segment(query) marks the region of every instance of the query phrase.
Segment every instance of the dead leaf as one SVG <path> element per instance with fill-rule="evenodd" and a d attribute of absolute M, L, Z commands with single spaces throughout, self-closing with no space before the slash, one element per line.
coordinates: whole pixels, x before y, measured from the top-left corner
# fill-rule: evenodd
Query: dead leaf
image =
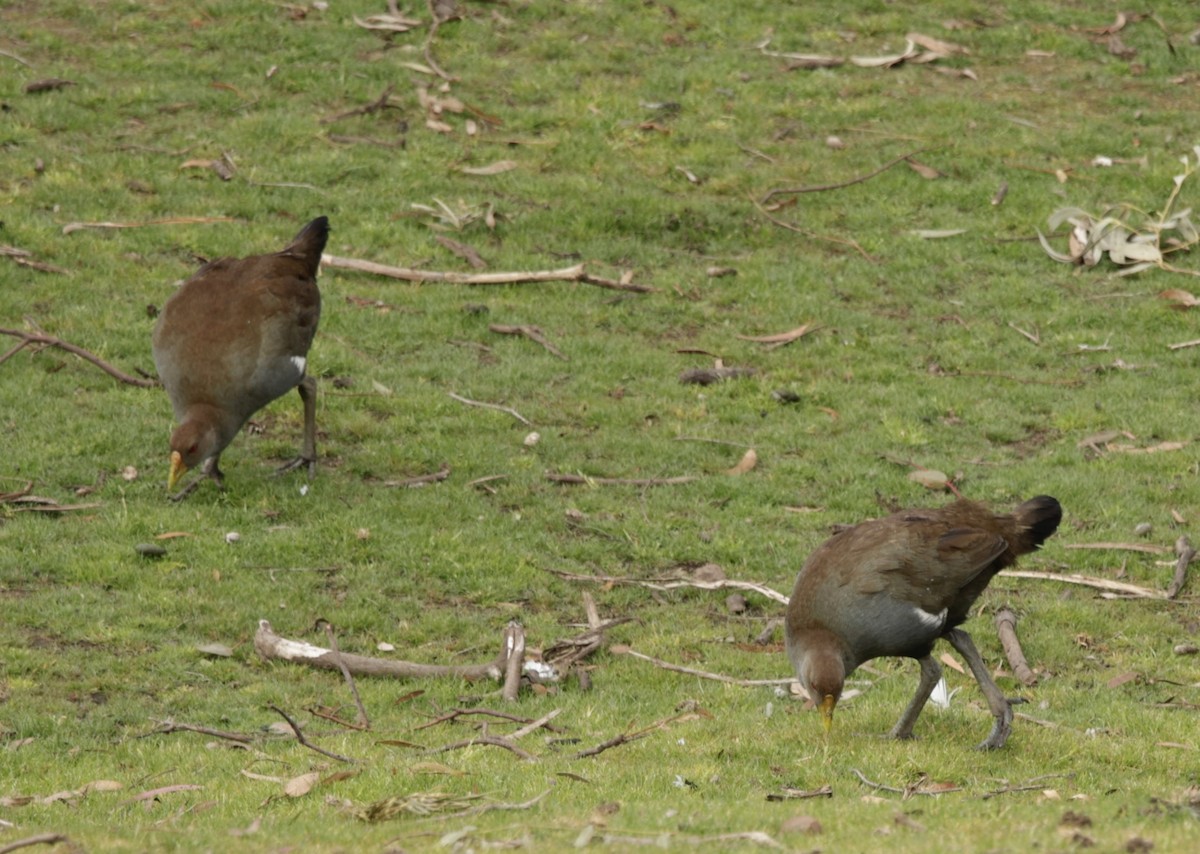
<path fill-rule="evenodd" d="M 117 781 L 111 780 L 95 780 L 84 785 L 81 790 L 85 794 L 93 792 L 108 792 L 120 790 L 124 788 L 123 784 Z"/>
<path fill-rule="evenodd" d="M 946 490 L 949 480 L 948 476 L 941 471 L 929 469 L 916 469 L 907 476 L 909 480 L 919 484 L 930 490 Z"/>
<path fill-rule="evenodd" d="M 837 67 L 845 63 L 845 59 L 841 57 L 822 55 L 790 54 L 778 54 L 788 58 L 785 70 L 826 68 Z"/>
<path fill-rule="evenodd" d="M 1188 291 L 1181 289 L 1167 289 L 1159 293 L 1160 298 L 1168 300 L 1172 303 L 1171 308 L 1186 309 L 1200 305 L 1200 300 Z"/>
<path fill-rule="evenodd" d="M 59 78 L 50 78 L 42 80 L 33 81 L 25 85 L 24 92 L 30 94 L 59 90 L 74 84 L 74 82 L 70 80 Z"/>
<path fill-rule="evenodd" d="M 1114 689 L 1129 682 L 1136 680 L 1140 675 L 1136 672 L 1130 671 L 1118 675 L 1110 679 L 1107 683 L 1108 689 Z"/>
<path fill-rule="evenodd" d="M 967 229 L 958 228 L 960 229 L 943 229 L 939 230 L 923 229 L 911 230 L 910 233 L 922 239 L 942 239 L 957 236 L 966 233 Z"/>
<path fill-rule="evenodd" d="M 965 671 L 962 665 L 949 653 L 944 653 L 940 656 L 940 660 L 947 666 L 955 670 L 961 674 L 965 674 Z"/>
<path fill-rule="evenodd" d="M 937 170 L 911 158 L 905 161 L 918 175 L 928 180 L 934 180 L 944 176 Z"/>
<path fill-rule="evenodd" d="M 677 165 L 674 169 L 684 175 L 689 182 L 694 185 L 700 185 L 702 182 L 692 171 L 685 167 L 680 165 Z"/>
<path fill-rule="evenodd" d="M 904 51 L 899 54 L 872 57 L 860 56 L 850 56 L 850 63 L 860 67 L 868 67 L 889 68 L 900 64 L 909 59 L 916 57 L 918 53 L 916 46 L 912 41 L 908 39 Z"/>
<path fill-rule="evenodd" d="M 202 654 L 214 657 L 230 657 L 234 654 L 230 647 L 220 643 L 210 643 L 196 646 L 196 650 Z"/>
<path fill-rule="evenodd" d="M 516 161 L 508 160 L 500 160 L 485 166 L 479 167 L 462 167 L 460 171 L 465 174 L 479 176 L 488 176 L 501 174 L 516 169 L 519 165 Z"/>
<path fill-rule="evenodd" d="M 448 134 L 453 132 L 453 127 L 446 123 L 432 118 L 428 118 L 425 123 L 427 128 L 436 132 Z"/>
<path fill-rule="evenodd" d="M 1130 445 L 1111 443 L 1106 446 L 1107 450 L 1118 453 L 1145 454 L 1173 451 L 1179 450 L 1186 447 L 1187 443 L 1178 441 L 1165 441 L 1156 445 L 1144 447 L 1138 447 Z"/>
<path fill-rule="evenodd" d="M 763 336 L 755 336 L 737 335 L 737 339 L 780 346 L 793 342 L 818 328 L 810 323 L 806 323 L 800 326 L 785 332 Z"/>
<path fill-rule="evenodd" d="M 455 254 L 464 259 L 475 269 L 482 269 L 487 267 L 487 263 L 474 248 L 464 243 L 442 235 L 435 235 L 434 239 L 443 246 Z"/>
<path fill-rule="evenodd" d="M 467 772 L 436 762 L 421 762 L 410 766 L 409 771 L 415 773 L 421 773 L 460 777 L 461 776 L 466 776 Z"/>
<path fill-rule="evenodd" d="M 917 33 L 907 33 L 906 38 L 911 42 L 930 51 L 944 56 L 957 55 L 970 55 L 970 50 L 962 46 Z"/>
<path fill-rule="evenodd" d="M 155 536 L 155 540 L 168 540 L 183 537 L 193 536 L 188 532 L 175 531 L 177 532 L 166 532 Z"/>
<path fill-rule="evenodd" d="M 819 820 L 814 817 L 805 815 L 793 816 L 783 821 L 780 827 L 780 832 L 785 833 L 804 833 L 812 835 L 820 834 L 823 829 Z"/>
<path fill-rule="evenodd" d="M 758 457 L 755 450 L 752 448 L 747 450 L 739 462 L 733 467 L 727 470 L 725 474 L 732 475 L 739 475 L 744 474 L 752 470 L 756 467 L 758 461 Z"/>
<path fill-rule="evenodd" d="M 320 772 L 309 772 L 288 780 L 284 785 L 283 790 L 285 795 L 292 798 L 297 798 L 307 794 L 313 789 L 320 780 Z"/>

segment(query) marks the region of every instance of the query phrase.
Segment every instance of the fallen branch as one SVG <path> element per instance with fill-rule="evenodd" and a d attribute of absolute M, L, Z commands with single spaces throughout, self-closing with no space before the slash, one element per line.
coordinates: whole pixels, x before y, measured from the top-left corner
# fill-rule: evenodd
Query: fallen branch
<path fill-rule="evenodd" d="M 478 401 L 466 398 L 453 392 L 448 392 L 449 396 L 453 399 L 466 405 L 490 409 L 507 413 L 523 424 L 533 427 L 532 423 L 513 408 L 497 404 Z"/>
<path fill-rule="evenodd" d="M 12 246 L 0 245 L 0 257 L 10 257 L 14 263 L 42 272 L 57 273 L 69 276 L 73 274 L 69 270 L 50 264 L 33 260 L 31 252 Z"/>
<path fill-rule="evenodd" d="M 427 64 L 437 76 L 448 82 L 455 82 L 460 79 L 449 74 L 441 68 L 433 57 L 432 44 L 440 27 L 444 22 L 462 17 L 457 11 L 443 12 L 446 7 L 433 0 L 426 0 L 431 15 L 432 21 L 423 46 L 423 56 Z M 451 4 L 447 7 L 452 10 L 457 10 L 457 4 Z"/>
<path fill-rule="evenodd" d="M 570 281 L 593 285 L 608 289 L 641 293 L 654 293 L 657 289 L 647 286 L 604 278 L 588 274 L 583 264 L 556 270 L 516 272 L 469 273 L 432 271 L 390 266 L 368 261 L 323 254 L 321 263 L 325 267 L 358 271 L 418 283 L 436 283 L 474 285 L 494 285 L 543 282 Z"/>
<path fill-rule="evenodd" d="M 1016 678 L 1023 684 L 1027 686 L 1034 686 L 1037 682 L 1037 678 L 1028 665 L 1015 631 L 1016 615 L 1011 609 L 1004 607 L 995 616 L 995 622 L 1004 652 Z"/>
<path fill-rule="evenodd" d="M 69 841 L 69 837 L 63 834 L 48 832 L 16 840 L 0 847 L 0 854 L 6 854 L 27 847 L 40 844 L 55 844 Z"/>
<path fill-rule="evenodd" d="M 500 678 L 505 658 L 500 656 L 490 663 L 473 665 L 433 665 L 376 658 L 344 653 L 339 656 L 332 651 L 301 641 L 290 640 L 276 634 L 268 620 L 260 620 L 254 640 L 255 650 L 265 659 L 302 663 L 320 669 L 341 670 L 341 662 L 355 675 L 388 676 L 400 678 L 455 677 L 467 679 Z"/>
<path fill-rule="evenodd" d="M 1178 558 L 1173 579 L 1166 593 L 1166 599 L 1175 599 L 1185 583 L 1188 566 L 1196 554 L 1196 550 L 1192 547 L 1188 538 L 1184 535 L 1179 537 L 1175 544 L 1175 552 Z"/>
<path fill-rule="evenodd" d="M 491 811 L 517 811 L 530 809 L 539 803 L 551 793 L 552 789 L 548 789 L 526 802 L 516 803 L 506 803 L 496 802 L 480 804 L 446 816 L 448 818 L 464 817 L 476 815 Z"/>
<path fill-rule="evenodd" d="M 440 469 L 436 472 L 424 475 L 415 476 L 398 480 L 392 480 L 384 481 L 382 485 L 386 487 L 398 487 L 407 488 L 421 486 L 446 480 L 451 472 L 451 469 L 448 463 L 443 463 Z"/>
<path fill-rule="evenodd" d="M 626 655 L 646 661 L 666 670 L 743 687 L 751 687 L 781 685 L 787 685 L 796 680 L 790 678 L 784 679 L 765 679 L 761 680 L 741 679 L 716 673 L 708 672 L 669 663 L 665 661 L 637 652 L 625 645 L 614 645 L 609 649 L 613 654 Z"/>
<path fill-rule="evenodd" d="M 555 709 L 539 718 L 532 721 L 512 733 L 508 737 L 510 740 L 515 741 L 539 729 L 544 727 L 550 731 L 561 731 L 560 729 L 549 726 L 549 722 L 562 713 L 560 709 Z"/>
<path fill-rule="evenodd" d="M 771 190 L 762 198 L 763 205 L 778 195 L 790 195 L 829 191 L 849 187 L 869 180 L 924 151 L 926 149 L 918 149 L 896 158 L 867 174 L 845 181 L 831 184 L 806 186 L 795 188 L 779 188 Z"/>
<path fill-rule="evenodd" d="M 489 324 L 489 330 L 498 334 L 515 335 L 522 336 L 540 345 L 557 358 L 567 361 L 568 357 L 550 342 L 539 327 L 532 325 L 515 325 Z"/>
<path fill-rule="evenodd" d="M 699 479 L 694 476 L 678 476 L 674 477 L 641 479 L 592 477 L 570 474 L 547 472 L 545 475 L 546 479 L 556 483 L 582 485 L 617 485 L 650 486 L 673 485 L 686 483 Z"/>
<path fill-rule="evenodd" d="M 1160 599 L 1168 598 L 1163 592 L 1117 581 L 1074 574 L 1063 574 L 1026 570 L 1002 570 L 998 575 L 1008 577 L 1048 580 L 1079 585 L 1126 595 L 1137 598 Z"/>
<path fill-rule="evenodd" d="M 528 761 L 538 761 L 536 757 L 503 737 L 483 735 L 463 740 L 439 747 L 427 749 L 426 753 L 436 754 L 479 745 L 487 745 L 500 747 L 512 752 L 522 759 Z"/>
<path fill-rule="evenodd" d="M 21 338 L 21 342 L 0 357 L 0 364 L 25 347 L 34 344 L 57 347 L 80 357 L 92 363 L 122 383 L 144 388 L 150 388 L 159 385 L 155 381 L 136 378 L 121 371 L 85 349 L 56 337 L 40 333 L 33 333 L 19 330 L 0 328 L 0 334 Z"/>
<path fill-rule="evenodd" d="M 1023 785 L 1015 786 L 1006 784 L 1003 788 L 994 790 L 984 793 L 981 797 L 986 800 L 1004 794 L 1027 791 L 1045 791 L 1045 784 L 1040 782 L 1048 779 L 1061 778 L 1074 779 L 1075 773 L 1057 773 L 1042 775 L 1029 779 Z"/>
<path fill-rule="evenodd" d="M 523 668 L 526 642 L 524 630 L 518 622 L 510 621 L 504 631 L 504 653 L 506 657 L 506 662 L 504 668 L 504 681 L 501 695 L 503 700 L 507 702 L 515 702 L 518 698 Z"/>
<path fill-rule="evenodd" d="M 292 729 L 298 742 L 303 746 L 330 758 L 350 764 L 355 764 L 356 760 L 322 748 L 309 742 L 299 725 L 288 713 L 271 703 L 268 707 L 282 716 Z"/>
<path fill-rule="evenodd" d="M 577 574 L 555 569 L 545 570 L 565 580 L 609 584 L 623 584 L 663 591 L 681 588 L 692 588 L 706 590 L 732 589 L 753 591 L 782 604 L 788 605 L 788 597 L 764 585 L 758 583 L 726 579 L 708 582 L 671 579 L 645 580 L 614 576 Z"/>

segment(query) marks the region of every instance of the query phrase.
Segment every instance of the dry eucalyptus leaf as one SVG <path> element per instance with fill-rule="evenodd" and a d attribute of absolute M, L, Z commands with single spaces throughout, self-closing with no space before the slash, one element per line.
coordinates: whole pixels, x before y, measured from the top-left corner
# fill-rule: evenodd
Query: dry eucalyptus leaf
<path fill-rule="evenodd" d="M 962 46 L 914 32 L 906 35 L 907 40 L 927 50 L 944 56 L 955 55 L 970 55 L 970 50 Z"/>
<path fill-rule="evenodd" d="M 460 171 L 465 174 L 480 176 L 488 176 L 501 174 L 512 170 L 518 168 L 518 163 L 511 160 L 500 160 L 488 165 L 480 167 L 463 167 Z"/>
<path fill-rule="evenodd" d="M 947 475 L 941 471 L 929 469 L 916 469 L 907 476 L 909 480 L 919 484 L 930 490 L 942 490 L 946 489 L 949 479 Z"/>
<path fill-rule="evenodd" d="M 933 180 L 942 177 L 942 173 L 935 169 L 910 158 L 906 161 L 912 170 L 922 177 L 928 180 Z"/>
<path fill-rule="evenodd" d="M 921 229 L 911 230 L 909 233 L 919 238 L 928 240 L 935 239 L 942 239 L 957 236 L 966 233 L 968 229 L 944 229 L 940 230 L 930 229 Z"/>
<path fill-rule="evenodd" d="M 752 470 L 756 467 L 758 461 L 758 457 L 755 450 L 752 448 L 747 450 L 739 462 L 733 467 L 727 470 L 725 474 L 732 475 L 740 475 L 748 472 Z"/>
<path fill-rule="evenodd" d="M 822 55 L 788 54 L 769 54 L 788 58 L 787 70 L 826 68 L 837 67 L 845 63 L 845 58 Z"/>
<path fill-rule="evenodd" d="M 860 67 L 870 67 L 889 68 L 900 64 L 909 59 L 915 58 L 919 54 L 913 41 L 907 40 L 905 50 L 899 54 L 872 57 L 856 56 L 850 57 L 850 63 Z"/>
<path fill-rule="evenodd" d="M 216 643 L 211 643 L 196 646 L 197 651 L 205 655 L 215 657 L 231 657 L 233 653 L 232 649 L 224 644 Z"/>
<path fill-rule="evenodd" d="M 1171 308 L 1194 308 L 1200 305 L 1200 301 L 1193 294 L 1186 290 L 1179 288 L 1169 288 L 1168 290 L 1160 291 L 1159 296 L 1171 301 Z"/>
<path fill-rule="evenodd" d="M 284 785 L 283 790 L 285 795 L 292 798 L 297 798 L 307 794 L 316 786 L 320 779 L 320 772 L 309 772 L 288 780 Z"/>

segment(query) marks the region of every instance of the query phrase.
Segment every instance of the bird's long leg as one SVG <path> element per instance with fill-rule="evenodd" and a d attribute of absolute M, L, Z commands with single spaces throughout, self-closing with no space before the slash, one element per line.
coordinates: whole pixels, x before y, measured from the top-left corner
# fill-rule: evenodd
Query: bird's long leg
<path fill-rule="evenodd" d="M 277 474 L 282 474 L 298 468 L 306 467 L 310 479 L 315 476 L 317 465 L 317 456 L 315 444 L 316 423 L 316 382 L 313 377 L 307 376 L 298 384 L 297 389 L 304 405 L 304 432 L 300 455 L 277 469 Z"/>
<path fill-rule="evenodd" d="M 997 749 L 1003 746 L 1010 732 L 1013 715 L 1010 703 L 993 680 L 970 636 L 966 631 L 955 627 L 942 635 L 963 656 L 977 681 L 987 701 L 995 720 L 991 731 L 987 738 L 976 747 L 981 750 Z"/>
<path fill-rule="evenodd" d="M 891 738 L 904 739 L 912 738 L 912 731 L 918 717 L 932 692 L 942 675 L 942 668 L 929 654 L 919 660 L 921 674 L 917 691 L 899 720 L 890 732 Z"/>

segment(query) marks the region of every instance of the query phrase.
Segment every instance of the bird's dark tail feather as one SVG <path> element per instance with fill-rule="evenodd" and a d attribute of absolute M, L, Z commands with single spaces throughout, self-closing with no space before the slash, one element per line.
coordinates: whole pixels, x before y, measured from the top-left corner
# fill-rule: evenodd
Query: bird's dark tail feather
<path fill-rule="evenodd" d="M 1019 554 L 1033 551 L 1041 546 L 1057 529 L 1062 518 L 1062 507 L 1055 498 L 1043 495 L 1027 500 L 1015 509 L 1013 516 L 1019 527 L 1020 535 L 1015 551 Z"/>
<path fill-rule="evenodd" d="M 328 217 L 321 216 L 314 219 L 303 228 L 281 254 L 286 254 L 302 259 L 308 266 L 310 275 L 315 277 L 330 230 Z"/>

